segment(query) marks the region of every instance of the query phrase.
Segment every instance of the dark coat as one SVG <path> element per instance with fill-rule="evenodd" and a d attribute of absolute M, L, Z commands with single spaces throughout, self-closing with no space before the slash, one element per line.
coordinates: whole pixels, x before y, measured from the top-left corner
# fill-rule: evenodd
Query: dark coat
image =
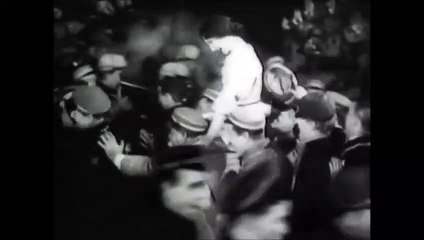
<path fill-rule="evenodd" d="M 365 166 L 363 165 L 369 166 L 371 162 L 370 155 L 370 149 L 371 145 L 370 141 L 370 137 L 369 135 L 365 135 L 349 141 L 344 145 L 344 149 L 341 156 L 345 161 L 345 168 L 347 168 L 357 166 Z"/>
<path fill-rule="evenodd" d="M 285 197 L 290 194 L 293 179 L 294 171 L 293 166 L 288 159 L 285 154 L 286 154 L 277 143 L 273 142 L 251 151 L 252 154 L 246 155 L 248 156 L 243 156 L 242 161 L 254 161 L 259 158 L 262 159 L 272 157 L 277 157 L 280 167 L 280 177 L 278 189 L 282 197 Z M 224 196 L 228 190 L 227 189 L 235 183 L 237 179 L 238 174 L 233 171 L 229 171 L 223 178 L 220 184 L 219 190 L 217 196 L 219 202 L 223 201 Z"/>
<path fill-rule="evenodd" d="M 332 157 L 334 150 L 332 147 L 332 142 L 331 137 L 314 140 L 306 144 L 306 145 L 299 164 L 293 191 L 293 202 L 294 206 L 293 211 L 293 229 L 294 233 L 307 234 L 319 228 L 326 216 L 326 198 L 329 185 L 331 180 L 331 176 L 329 167 L 329 163 Z"/>
<path fill-rule="evenodd" d="M 56 239 L 112 239 L 120 235 L 120 222 L 125 216 L 126 201 L 125 178 L 107 157 L 97 144 L 100 133 L 100 129 L 96 129 L 81 131 L 70 129 L 66 129 L 62 127 L 59 120 L 57 120 L 55 130 L 54 163 L 54 200 Z"/>

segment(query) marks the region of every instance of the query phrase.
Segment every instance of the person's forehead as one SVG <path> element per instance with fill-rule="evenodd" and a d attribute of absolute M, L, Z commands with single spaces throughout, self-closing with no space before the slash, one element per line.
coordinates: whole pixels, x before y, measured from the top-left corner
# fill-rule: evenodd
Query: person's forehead
<path fill-rule="evenodd" d="M 197 182 L 201 181 L 205 181 L 207 177 L 207 173 L 205 171 L 186 169 L 181 169 L 177 170 L 177 176 L 181 184 L 188 184 Z"/>

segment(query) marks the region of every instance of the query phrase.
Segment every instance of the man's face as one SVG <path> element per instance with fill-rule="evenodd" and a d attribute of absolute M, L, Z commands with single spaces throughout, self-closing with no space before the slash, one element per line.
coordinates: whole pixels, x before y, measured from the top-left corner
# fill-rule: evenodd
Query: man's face
<path fill-rule="evenodd" d="M 290 233 L 290 226 L 286 219 L 290 216 L 292 209 L 292 203 L 288 201 L 281 201 L 277 203 L 270 206 L 265 212 L 258 215 L 244 215 L 236 222 L 235 227 L 238 227 L 242 229 L 247 229 L 251 236 L 243 236 L 244 239 L 274 239 L 279 240 L 284 239 L 286 235 Z"/>
<path fill-rule="evenodd" d="M 162 92 L 159 86 L 158 93 L 158 100 L 161 106 L 164 110 L 168 110 L 176 106 L 178 103 L 174 101 L 174 100 L 171 95 L 172 94 Z"/>
<path fill-rule="evenodd" d="M 285 133 L 292 133 L 295 125 L 296 123 L 295 115 L 295 111 L 291 109 L 291 110 L 281 112 L 277 119 L 276 119 L 271 123 L 271 127 L 277 129 L 282 132 Z"/>
<path fill-rule="evenodd" d="M 207 113 L 211 113 L 212 111 L 212 106 L 213 102 L 212 101 L 205 97 L 204 97 L 200 99 L 197 107 L 201 112 L 203 114 Z"/>
<path fill-rule="evenodd" d="M 302 142 L 306 142 L 310 139 L 311 133 L 315 131 L 315 126 L 313 122 L 312 121 L 301 118 L 296 118 L 296 122 L 299 128 L 299 140 Z"/>
<path fill-rule="evenodd" d="M 347 115 L 346 114 L 345 127 L 345 131 L 347 136 L 350 137 L 354 135 L 357 133 L 360 127 L 360 121 L 354 112 L 354 106 L 351 106 Z"/>
<path fill-rule="evenodd" d="M 252 141 L 247 132 L 244 132 L 240 133 L 236 131 L 234 125 L 233 125 L 229 123 L 225 123 L 223 129 L 221 136 L 223 141 L 227 145 L 228 149 L 229 150 L 235 152 L 239 155 L 243 155 L 251 146 L 252 148 Z"/>
<path fill-rule="evenodd" d="M 104 122 L 104 118 L 99 118 L 95 117 L 91 114 L 79 109 L 75 109 L 77 110 L 72 111 L 71 116 L 75 123 L 75 127 L 79 129 L 88 129 L 96 127 Z"/>
<path fill-rule="evenodd" d="M 163 198 L 167 207 L 181 215 L 190 218 L 194 216 L 203 210 L 208 209 L 211 205 L 211 195 L 210 190 L 207 184 L 207 172 L 185 169 L 181 169 L 176 172 L 177 181 L 173 185 L 173 183 L 166 182 L 162 184 L 162 190 Z"/>
<path fill-rule="evenodd" d="M 121 74 L 122 70 L 112 70 L 108 72 L 105 72 L 101 81 L 103 85 L 111 89 L 117 89 L 121 81 Z"/>
<path fill-rule="evenodd" d="M 169 147 L 184 145 L 187 141 L 187 132 L 183 131 L 183 130 L 175 128 L 171 128 L 168 135 L 168 146 L 171 146 Z"/>

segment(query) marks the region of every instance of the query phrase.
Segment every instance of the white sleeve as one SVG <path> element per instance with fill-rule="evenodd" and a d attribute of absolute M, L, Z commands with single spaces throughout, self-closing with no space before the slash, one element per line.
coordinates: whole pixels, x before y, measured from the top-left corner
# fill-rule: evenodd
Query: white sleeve
<path fill-rule="evenodd" d="M 121 164 L 122 160 L 126 157 L 125 156 L 124 154 L 118 154 L 113 161 L 113 162 L 118 169 L 120 170 L 121 168 Z"/>

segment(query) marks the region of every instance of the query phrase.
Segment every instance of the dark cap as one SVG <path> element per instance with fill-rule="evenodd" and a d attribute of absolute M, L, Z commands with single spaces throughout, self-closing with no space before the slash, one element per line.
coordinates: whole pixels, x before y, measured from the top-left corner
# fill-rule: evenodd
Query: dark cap
<path fill-rule="evenodd" d="M 203 170 L 205 169 L 204 164 L 205 159 L 210 159 L 210 156 L 214 154 L 221 154 L 226 152 L 226 150 L 221 148 L 213 148 L 201 146 L 193 145 L 186 145 L 182 146 L 177 146 L 168 148 L 161 152 L 156 158 L 157 162 L 157 171 L 165 170 L 182 169 L 186 168 L 189 169 L 194 168 Z"/>
<path fill-rule="evenodd" d="M 242 24 L 234 21 L 230 17 L 223 15 L 215 15 L 206 19 L 203 23 L 200 29 L 200 34 L 205 38 L 211 38 L 216 37 L 218 38 L 228 36 L 243 36 L 244 32 L 244 28 Z"/>
<path fill-rule="evenodd" d="M 206 130 L 207 126 L 207 121 L 203 118 L 202 117 L 201 112 L 197 111 L 194 109 L 186 107 L 177 107 L 179 108 L 175 108 L 173 112 L 171 117 L 173 121 L 185 129 L 194 132 L 203 132 Z"/>
<path fill-rule="evenodd" d="M 324 94 L 313 92 L 309 93 L 299 100 L 295 101 L 296 107 L 297 105 L 297 109 L 296 118 L 302 118 L 307 119 L 319 122 L 325 122 L 331 120 L 335 114 L 335 110 L 331 104 L 327 99 Z"/>
<path fill-rule="evenodd" d="M 75 104 L 82 108 L 90 114 L 99 114 L 107 112 L 111 106 L 111 102 L 109 98 L 104 91 L 100 88 L 96 86 L 77 86 L 72 94 L 72 98 Z"/>
<path fill-rule="evenodd" d="M 220 201 L 221 209 L 222 213 L 232 217 L 248 212 L 260 209 L 280 200 L 289 199 L 290 190 L 285 191 L 280 187 L 281 179 L 281 173 L 277 155 L 261 154 L 257 159 L 256 163 L 248 166 L 248 168 L 241 171 L 237 177 L 236 181 L 231 184 L 224 193 L 223 197 Z"/>

